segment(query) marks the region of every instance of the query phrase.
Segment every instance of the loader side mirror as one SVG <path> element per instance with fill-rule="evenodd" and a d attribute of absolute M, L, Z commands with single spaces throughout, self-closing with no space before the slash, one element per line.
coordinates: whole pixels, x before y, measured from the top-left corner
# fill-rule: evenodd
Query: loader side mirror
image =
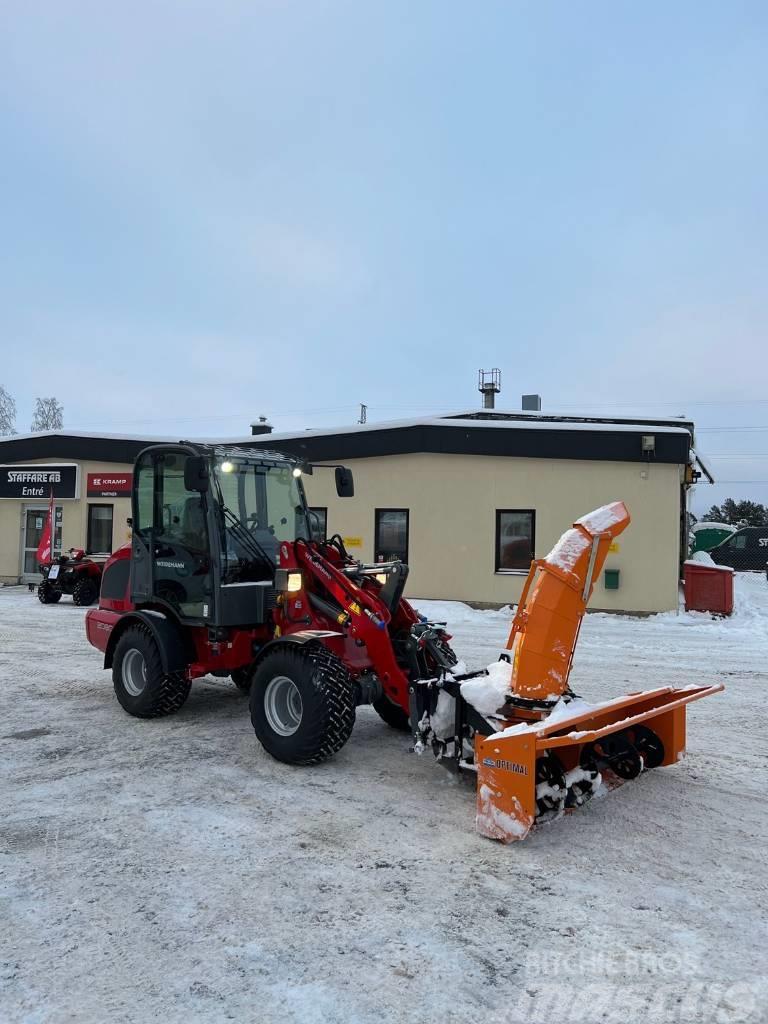
<path fill-rule="evenodd" d="M 335 476 L 337 495 L 340 497 L 354 497 L 354 483 L 352 471 L 348 468 L 339 466 L 335 470 Z"/>
<path fill-rule="evenodd" d="M 208 468 L 205 459 L 200 456 L 187 456 L 184 467 L 184 481 L 185 489 L 189 491 L 206 492 L 208 485 Z"/>

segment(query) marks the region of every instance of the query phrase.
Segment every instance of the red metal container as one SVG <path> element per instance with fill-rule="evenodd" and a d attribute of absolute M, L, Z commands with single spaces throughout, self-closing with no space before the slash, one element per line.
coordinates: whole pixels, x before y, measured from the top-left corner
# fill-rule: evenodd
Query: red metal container
<path fill-rule="evenodd" d="M 732 614 L 734 606 L 734 574 L 731 569 L 724 567 L 713 567 L 694 562 L 685 562 L 684 567 L 684 590 L 686 611 L 704 611 L 728 616 Z"/>

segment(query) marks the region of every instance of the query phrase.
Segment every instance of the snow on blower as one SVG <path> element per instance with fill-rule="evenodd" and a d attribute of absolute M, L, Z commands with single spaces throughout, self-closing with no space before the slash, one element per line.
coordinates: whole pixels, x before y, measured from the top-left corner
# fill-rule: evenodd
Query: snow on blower
<path fill-rule="evenodd" d="M 338 752 L 352 733 L 357 706 L 371 704 L 389 726 L 413 733 L 416 751 L 430 747 L 442 766 L 477 779 L 477 828 L 482 834 L 506 842 L 524 837 L 538 820 L 555 817 L 586 802 L 603 780 L 612 786 L 653 767 L 675 763 L 685 748 L 685 705 L 724 688 L 720 685 L 657 689 L 590 706 L 569 689 L 568 678 L 581 620 L 611 542 L 629 524 L 629 513 L 619 501 L 579 519 L 546 558 L 533 563 L 501 662 L 471 675 L 458 663 L 444 623 L 428 622 L 403 597 L 409 566 L 397 561 L 367 565 L 349 556 L 341 537 L 314 538 L 301 476 L 333 468 L 340 498 L 354 495 L 351 470 L 338 466 L 312 466 L 281 454 L 253 448 L 185 443 L 153 445 L 139 454 L 134 470 L 132 542 L 114 553 L 104 568 L 99 606 L 86 614 L 87 639 L 104 654 L 119 702 L 130 715 L 148 719 L 174 713 L 184 704 L 194 679 L 210 674 L 227 677 L 250 696 L 251 722 L 266 752 L 288 764 L 313 765 Z"/>
<path fill-rule="evenodd" d="M 568 684 L 575 646 L 587 605 L 612 541 L 629 525 L 630 515 L 622 502 L 611 503 L 581 518 L 563 535 L 548 556 L 532 564 L 509 635 L 507 656 L 480 675 L 460 675 L 433 683 L 417 682 L 413 693 L 414 717 L 420 721 L 420 743 L 429 739 L 438 756 L 451 762 L 455 771 L 470 769 L 477 773 L 477 829 L 482 835 L 508 842 L 524 838 L 538 820 L 551 819 L 586 802 L 604 781 L 612 788 L 652 768 L 676 763 L 685 751 L 686 704 L 724 689 L 722 684 L 677 689 L 662 687 L 591 705 L 573 693 Z M 452 728 L 445 730 L 445 694 L 451 698 Z"/>

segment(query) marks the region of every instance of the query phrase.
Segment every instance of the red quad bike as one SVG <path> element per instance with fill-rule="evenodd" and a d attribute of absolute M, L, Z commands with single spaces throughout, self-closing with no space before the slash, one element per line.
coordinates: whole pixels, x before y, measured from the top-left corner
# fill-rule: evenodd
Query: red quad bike
<path fill-rule="evenodd" d="M 89 606 L 98 599 L 103 565 L 85 557 L 85 552 L 81 549 L 73 549 L 60 556 L 49 566 L 40 566 L 44 577 L 38 587 L 37 594 L 41 603 L 45 604 L 58 602 L 64 594 L 72 595 L 74 605 Z"/>
<path fill-rule="evenodd" d="M 349 556 L 340 537 L 315 539 L 300 476 L 317 469 L 280 454 L 257 449 L 181 442 L 148 447 L 137 457 L 132 500 L 132 543 L 116 552 L 104 566 L 99 607 L 86 614 L 87 639 L 104 654 L 104 668 L 111 668 L 117 700 L 129 714 L 146 719 L 176 712 L 186 701 L 193 680 L 208 674 L 231 678 L 242 691 L 250 693 L 251 718 L 257 737 L 271 756 L 289 764 L 309 765 L 333 756 L 350 737 L 358 705 L 371 704 L 386 723 L 403 731 L 422 717 L 414 698 L 417 681 L 432 681 L 457 663 L 442 625 L 425 621 L 402 596 L 409 568 L 399 561 L 366 565 Z M 353 496 L 352 471 L 333 465 L 339 497 Z"/>

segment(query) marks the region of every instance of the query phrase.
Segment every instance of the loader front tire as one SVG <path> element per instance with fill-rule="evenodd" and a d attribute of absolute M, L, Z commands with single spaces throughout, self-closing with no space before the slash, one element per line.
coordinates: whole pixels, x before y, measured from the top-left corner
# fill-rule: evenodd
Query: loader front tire
<path fill-rule="evenodd" d="M 192 686 L 183 671 L 165 673 L 157 644 L 148 627 L 141 625 L 128 627 L 116 643 L 113 660 L 113 683 L 117 699 L 127 713 L 140 718 L 155 718 L 175 713 L 185 702 Z"/>
<path fill-rule="evenodd" d="M 382 695 L 378 700 L 374 701 L 372 705 L 379 716 L 386 724 L 397 731 L 406 732 L 410 732 L 410 720 L 408 714 L 398 705 L 392 702 L 386 695 Z"/>
<path fill-rule="evenodd" d="M 341 660 L 319 644 L 297 647 L 286 646 L 268 653 L 254 672 L 250 700 L 251 720 L 257 737 L 269 754 L 285 763 L 305 766 L 319 763 L 339 751 L 350 737 L 355 721 L 355 692 L 352 678 Z"/>

